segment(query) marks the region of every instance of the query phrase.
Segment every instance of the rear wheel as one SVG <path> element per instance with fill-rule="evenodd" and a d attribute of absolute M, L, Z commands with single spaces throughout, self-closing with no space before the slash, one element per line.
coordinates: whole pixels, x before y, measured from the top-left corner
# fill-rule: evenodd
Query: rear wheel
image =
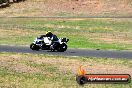
<path fill-rule="evenodd" d="M 64 42 L 63 44 L 61 44 L 57 51 L 59 52 L 63 52 L 67 50 L 67 46 Z"/>

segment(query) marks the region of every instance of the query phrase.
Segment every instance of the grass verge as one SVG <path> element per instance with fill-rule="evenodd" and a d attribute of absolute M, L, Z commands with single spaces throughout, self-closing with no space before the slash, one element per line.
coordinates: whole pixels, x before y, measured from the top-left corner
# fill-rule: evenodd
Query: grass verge
<path fill-rule="evenodd" d="M 106 19 L 58 19 L 34 18 L 0 18 L 0 44 L 4 44 L 21 45 L 28 45 L 33 41 L 35 37 L 41 34 L 45 34 L 46 31 L 51 31 L 59 37 L 66 37 L 70 39 L 70 41 L 67 45 L 71 48 L 85 48 L 98 49 L 96 48 L 102 49 L 106 49 L 125 50 L 131 50 L 132 48 L 132 29 L 131 31 L 132 25 L 132 20 L 130 19 Z"/>
<path fill-rule="evenodd" d="M 87 87 L 94 88 L 130 88 L 132 87 L 132 83 L 128 84 L 87 84 L 83 86 L 84 87 L 78 85 L 75 80 L 75 78 L 77 71 L 78 68 L 81 64 L 86 69 L 88 74 L 94 73 L 94 74 L 98 73 L 99 74 L 120 74 L 124 73 L 125 74 L 130 74 L 132 77 L 132 71 L 131 73 L 132 67 L 132 62 L 131 60 L 123 59 L 114 59 L 100 58 L 80 57 L 71 57 L 57 56 L 53 56 L 37 54 L 32 54 L 12 53 L 6 53 L 2 52 L 4 53 L 0 53 L 0 87 L 6 88 L 5 87 L 15 88 L 19 87 L 20 88 L 50 88 L 48 87 L 55 88 L 78 88 L 82 87 L 87 88 Z"/>

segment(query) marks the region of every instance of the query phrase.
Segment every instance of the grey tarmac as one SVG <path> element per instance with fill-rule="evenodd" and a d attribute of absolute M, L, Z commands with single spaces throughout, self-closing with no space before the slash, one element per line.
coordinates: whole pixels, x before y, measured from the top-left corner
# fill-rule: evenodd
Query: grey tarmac
<path fill-rule="evenodd" d="M 22 53 L 26 53 L 41 54 L 45 54 L 54 55 L 69 56 L 73 56 L 77 57 L 75 56 L 91 57 L 96 57 L 101 58 L 99 57 L 106 58 L 119 58 L 132 59 L 132 51 L 124 51 L 108 50 L 97 50 L 81 49 L 68 49 L 67 51 L 63 52 L 52 52 L 49 50 L 43 50 L 35 51 L 31 50 L 28 46 L 14 46 L 4 45 L 0 45 L 0 52 L 11 52 Z"/>

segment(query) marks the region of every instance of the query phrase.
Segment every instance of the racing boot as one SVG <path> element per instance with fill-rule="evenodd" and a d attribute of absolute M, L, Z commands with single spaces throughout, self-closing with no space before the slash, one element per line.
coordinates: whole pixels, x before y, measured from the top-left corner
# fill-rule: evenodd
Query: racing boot
<path fill-rule="evenodd" d="M 53 46 L 52 44 L 50 47 L 51 52 L 52 51 L 56 51 L 55 50 Z"/>

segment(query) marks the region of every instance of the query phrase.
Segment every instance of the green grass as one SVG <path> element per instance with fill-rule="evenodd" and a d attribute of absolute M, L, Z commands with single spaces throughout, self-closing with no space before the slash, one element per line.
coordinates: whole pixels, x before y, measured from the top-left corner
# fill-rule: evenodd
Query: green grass
<path fill-rule="evenodd" d="M 122 19 L 124 18 L 118 19 L 86 19 L 82 20 L 70 19 L 54 19 L 34 18 L 0 18 L 0 28 L 1 34 L 4 36 L 0 36 L 0 44 L 4 44 L 21 45 L 28 45 L 32 42 L 34 38 L 40 34 L 44 34 L 47 31 L 51 31 L 59 37 L 66 37 L 70 39 L 68 46 L 71 48 L 83 48 L 98 49 L 96 48 L 102 49 L 106 49 L 125 50 L 131 50 L 132 48 L 132 44 L 131 46 L 132 40 L 132 29 L 131 31 L 132 25 L 132 20 L 130 19 Z M 22 33 L 17 33 L 19 31 Z"/>
<path fill-rule="evenodd" d="M 83 86 L 79 86 L 76 82 L 76 80 L 75 80 L 78 67 L 81 65 L 85 66 L 86 69 L 87 67 L 87 72 L 88 74 L 93 73 L 93 74 L 98 73 L 104 73 L 108 72 L 115 71 L 114 73 L 118 73 L 117 72 L 124 74 L 122 72 L 131 70 L 132 66 L 132 61 L 127 59 L 114 59 L 100 58 L 80 57 L 72 57 L 56 56 L 32 54 L 11 53 L 10 53 L 0 53 L 1 58 L 0 61 L 0 87 L 3 88 L 18 88 L 16 87 L 23 88 L 50 88 L 48 87 L 57 88 L 88 88 L 86 87 L 93 88 L 130 88 L 132 87 L 132 83 L 128 84 L 87 84 Z M 94 72 L 90 72 L 93 70 L 89 70 L 93 68 Z M 132 75 L 131 71 L 130 73 L 128 72 L 131 76 Z M 105 68 L 107 68 L 106 70 L 102 70 Z M 101 69 L 100 66 L 103 66 Z M 99 70 L 94 70 L 94 69 L 98 69 Z"/>

